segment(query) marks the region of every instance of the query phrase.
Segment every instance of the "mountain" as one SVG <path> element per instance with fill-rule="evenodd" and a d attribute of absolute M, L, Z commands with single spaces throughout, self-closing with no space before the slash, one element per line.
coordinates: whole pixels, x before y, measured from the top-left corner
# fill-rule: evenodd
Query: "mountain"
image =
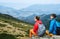
<path fill-rule="evenodd" d="M 46 27 L 47 29 L 49 26 L 50 18 L 50 14 L 46 15 L 46 14 L 39 15 L 33 14 L 33 15 L 26 17 L 23 18 L 23 21 L 26 22 L 33 24 L 35 23 L 34 18 L 36 16 L 40 16 L 40 18 L 43 23 Z M 60 15 L 57 15 L 57 16 L 56 20 L 59 21 L 60 21 Z M 21 18 L 21 20 L 22 20 L 22 19 Z"/>
<path fill-rule="evenodd" d="M 21 13 L 17 10 L 9 7 L 1 6 L 0 7 L 0 13 L 5 14 L 6 14 L 10 15 L 14 17 L 18 17 L 20 14 Z"/>
<path fill-rule="evenodd" d="M 20 19 L 24 18 L 25 20 L 25 18 L 34 14 L 38 15 L 49 14 L 53 13 L 60 14 L 60 4 L 56 4 L 56 5 L 51 4 L 47 5 L 49 4 L 45 5 L 35 4 L 36 5 L 32 5 L 28 7 L 24 8 L 20 10 L 17 10 L 9 7 L 1 6 L 0 7 L 0 13 L 5 14 L 7 14 L 17 18 Z"/>
<path fill-rule="evenodd" d="M 55 4 L 51 4 L 47 5 L 49 4 L 45 5 L 35 4 L 37 5 L 32 5 L 26 8 L 24 8 L 20 10 L 19 10 L 22 14 L 18 17 L 17 18 L 24 21 L 31 23 L 35 23 L 33 22 L 34 20 L 35 15 L 36 16 L 40 16 L 43 22 L 45 19 L 47 22 L 47 18 L 49 21 L 49 17 L 50 15 L 48 14 L 56 13 L 54 14 L 60 15 L 60 4 L 57 4 L 53 5 Z"/>
<path fill-rule="evenodd" d="M 25 22 L 27 22 L 33 24 L 34 24 L 35 21 L 34 20 L 35 15 L 36 16 L 40 16 L 41 19 L 43 19 L 42 16 L 43 18 L 46 14 L 39 15 L 33 14 L 27 17 L 19 17 L 17 18 Z"/>
<path fill-rule="evenodd" d="M 20 21 L 16 18 L 14 18 L 14 17 L 7 14 L 1 14 L 0 12 L 0 19 L 10 20 L 11 22 L 11 20 L 18 21 Z"/>
<path fill-rule="evenodd" d="M 13 8 L 7 7 L 6 6 L 0 6 L 0 13 L 2 13 L 2 14 L 7 14 L 17 18 L 19 18 L 19 17 L 22 18 L 22 17 L 27 17 L 35 13 L 27 12 L 26 11 L 25 12 L 24 11 L 20 11 Z M 26 13 L 25 12 L 26 12 Z"/>
<path fill-rule="evenodd" d="M 58 15 L 56 20 L 60 22 L 60 15 Z"/>
<path fill-rule="evenodd" d="M 34 21 L 34 18 L 35 16 L 40 16 L 43 21 L 43 17 L 44 19 L 47 19 L 49 16 L 46 16 L 47 15 L 52 13 L 56 13 L 57 15 L 60 14 L 60 4 L 53 5 L 53 4 L 52 5 L 40 5 L 40 4 L 37 4 L 37 5 L 32 5 L 26 8 L 24 8 L 20 10 L 17 10 L 9 7 L 5 7 L 5 6 L 0 6 L 0 13 L 2 13 L 2 14 L 7 14 L 10 15 L 20 20 L 24 21 L 24 22 L 29 22 L 29 23 L 32 23 L 32 21 Z M 45 16 L 47 17 L 45 18 Z M 33 22 L 34 23 L 34 22 Z"/>
<path fill-rule="evenodd" d="M 37 5 L 32 5 L 26 8 L 21 9 L 20 11 L 24 13 L 32 13 L 40 15 L 43 14 L 49 14 L 53 13 L 60 14 L 60 4 L 57 4 L 53 5 L 55 4 L 51 4 L 47 5 L 49 4 L 45 5 L 35 4 Z"/>

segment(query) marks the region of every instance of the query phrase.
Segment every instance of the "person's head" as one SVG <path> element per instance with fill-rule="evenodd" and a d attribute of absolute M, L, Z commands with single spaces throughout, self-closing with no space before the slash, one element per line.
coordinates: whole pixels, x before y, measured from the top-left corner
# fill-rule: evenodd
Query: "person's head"
<path fill-rule="evenodd" d="M 41 19 L 40 18 L 39 16 L 35 16 L 34 20 L 36 21 Z"/>
<path fill-rule="evenodd" d="M 50 17 L 52 19 L 56 18 L 56 14 L 51 14 Z"/>

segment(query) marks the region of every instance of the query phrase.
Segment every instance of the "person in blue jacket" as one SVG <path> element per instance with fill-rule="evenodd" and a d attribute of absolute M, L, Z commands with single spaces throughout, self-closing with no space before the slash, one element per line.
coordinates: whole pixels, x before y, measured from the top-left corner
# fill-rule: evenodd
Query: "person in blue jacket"
<path fill-rule="evenodd" d="M 50 24 L 49 31 L 46 31 L 46 34 L 50 36 L 56 35 L 56 14 L 51 14 L 50 18 L 51 18 Z"/>

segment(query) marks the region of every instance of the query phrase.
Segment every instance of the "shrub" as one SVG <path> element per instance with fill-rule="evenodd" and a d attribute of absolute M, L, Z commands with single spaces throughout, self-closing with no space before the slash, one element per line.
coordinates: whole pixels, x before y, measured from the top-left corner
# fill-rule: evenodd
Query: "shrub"
<path fill-rule="evenodd" d="M 0 39 L 16 39 L 16 37 L 12 35 L 4 33 L 3 33 L 1 34 L 0 35 Z"/>
<path fill-rule="evenodd" d="M 7 25 L 5 24 L 1 24 L 0 22 L 0 27 L 5 27 Z"/>

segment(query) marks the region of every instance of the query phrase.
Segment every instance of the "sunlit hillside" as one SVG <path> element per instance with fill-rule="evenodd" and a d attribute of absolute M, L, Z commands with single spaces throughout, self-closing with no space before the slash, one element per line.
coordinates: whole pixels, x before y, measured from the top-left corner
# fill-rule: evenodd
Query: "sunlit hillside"
<path fill-rule="evenodd" d="M 30 30 L 32 28 L 32 24 L 26 23 L 15 18 L 11 16 L 4 14 L 0 14 L 0 39 L 8 39 L 6 38 L 11 39 L 15 39 L 16 38 L 20 39 L 22 37 L 28 37 L 29 28 Z M 10 38 L 10 36 L 11 36 L 11 37 Z"/>

